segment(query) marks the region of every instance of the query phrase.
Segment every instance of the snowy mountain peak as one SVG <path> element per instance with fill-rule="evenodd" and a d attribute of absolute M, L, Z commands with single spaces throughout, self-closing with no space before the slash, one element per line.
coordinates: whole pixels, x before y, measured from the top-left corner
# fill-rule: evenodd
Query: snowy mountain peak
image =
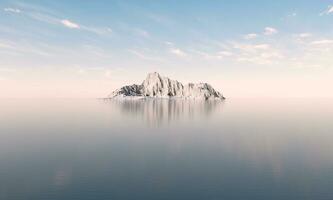
<path fill-rule="evenodd" d="M 172 80 L 166 77 L 161 76 L 158 72 L 154 72 L 148 74 L 146 78 L 141 85 L 135 85 L 137 84 L 122 87 L 122 88 L 116 90 L 110 94 L 108 98 L 140 97 L 142 98 L 146 97 L 163 98 L 174 98 L 197 99 L 224 99 L 223 95 L 216 91 L 213 87 L 206 83 L 202 83 L 196 84 L 191 83 L 184 85 L 176 80 Z"/>

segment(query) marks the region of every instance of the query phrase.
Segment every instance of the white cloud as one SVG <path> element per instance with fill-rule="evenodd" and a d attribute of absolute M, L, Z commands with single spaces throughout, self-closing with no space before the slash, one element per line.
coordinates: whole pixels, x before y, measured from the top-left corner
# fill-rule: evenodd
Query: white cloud
<path fill-rule="evenodd" d="M 311 44 L 316 45 L 329 45 L 333 44 L 333 40 L 317 40 L 312 42 L 311 43 Z"/>
<path fill-rule="evenodd" d="M 305 32 L 303 33 L 294 34 L 292 35 L 293 41 L 291 42 L 295 42 L 299 45 L 305 45 L 309 44 L 309 40 L 313 38 L 313 34 Z"/>
<path fill-rule="evenodd" d="M 169 50 L 171 51 L 170 52 L 175 55 L 181 57 L 186 57 L 187 55 L 188 54 L 183 51 L 177 48 L 173 48 Z"/>
<path fill-rule="evenodd" d="M 308 38 L 312 36 L 312 34 L 310 33 L 300 33 L 298 36 L 301 38 Z"/>
<path fill-rule="evenodd" d="M 233 47 L 236 49 L 238 49 L 242 51 L 243 52 L 254 52 L 258 50 L 267 50 L 271 47 L 270 46 L 269 44 L 241 44 L 236 43 Z"/>
<path fill-rule="evenodd" d="M 328 69 L 332 67 L 332 60 L 331 58 L 333 54 L 333 41 L 330 37 L 326 39 L 322 39 L 312 40 L 312 42 L 308 42 L 300 43 L 301 45 L 298 46 L 289 53 L 288 56 L 290 58 L 290 65 L 288 66 L 293 66 L 299 68 L 324 69 Z"/>
<path fill-rule="evenodd" d="M 333 5 L 329 5 L 331 6 L 328 6 L 326 10 L 319 14 L 320 16 L 332 14 L 333 12 Z"/>
<path fill-rule="evenodd" d="M 21 10 L 16 8 L 4 8 L 4 11 L 7 12 L 17 13 L 21 13 Z"/>
<path fill-rule="evenodd" d="M 278 30 L 274 28 L 270 27 L 266 27 L 264 30 L 264 35 L 273 35 L 279 32 L 278 31 Z"/>
<path fill-rule="evenodd" d="M 282 51 L 278 49 L 273 47 L 269 44 L 261 43 L 263 44 L 250 44 L 234 43 L 233 46 L 235 50 L 235 54 L 237 54 L 236 61 L 240 62 L 244 62 L 256 64 L 261 65 L 268 65 L 275 64 L 279 63 L 284 56 L 283 57 Z"/>
<path fill-rule="evenodd" d="M 76 29 L 80 29 L 80 26 L 77 24 L 69 20 L 65 19 L 63 19 L 62 21 L 61 19 L 61 23 L 65 26 L 69 28 Z"/>
<path fill-rule="evenodd" d="M 328 11 L 328 15 L 329 14 L 333 13 L 333 6 L 332 6 L 328 9 L 327 13 Z"/>
<path fill-rule="evenodd" d="M 251 33 L 246 35 L 245 34 L 244 39 L 248 39 L 247 40 L 256 38 L 258 35 L 255 33 Z"/>
<path fill-rule="evenodd" d="M 274 52 L 260 52 L 253 54 L 247 55 L 243 55 L 238 58 L 237 61 L 242 62 L 247 62 L 262 65 L 269 65 L 277 63 L 279 59 L 283 58 L 283 55 L 280 53 L 276 51 Z"/>
<path fill-rule="evenodd" d="M 60 18 L 63 14 L 57 11 L 39 5 L 35 5 L 30 3 L 19 2 L 15 2 L 15 4 L 19 7 L 24 9 L 24 15 L 33 19 L 43 22 L 55 25 L 62 25 L 68 28 L 75 29 L 79 29 L 100 35 L 108 35 L 112 33 L 113 31 L 111 28 L 107 27 L 100 27 L 84 26 L 83 24 L 79 24 L 67 19 Z M 21 12 L 21 10 L 13 8 L 5 8 L 4 10 L 8 12 Z"/>

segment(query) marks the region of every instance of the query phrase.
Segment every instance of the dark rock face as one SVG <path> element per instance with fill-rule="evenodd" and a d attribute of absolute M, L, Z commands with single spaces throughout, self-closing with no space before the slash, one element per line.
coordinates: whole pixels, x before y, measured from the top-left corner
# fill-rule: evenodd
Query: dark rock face
<path fill-rule="evenodd" d="M 132 84 L 134 85 L 125 86 L 119 89 L 114 91 L 110 96 L 112 97 L 113 95 L 132 96 L 142 96 L 143 87 L 144 86 L 140 85 Z"/>

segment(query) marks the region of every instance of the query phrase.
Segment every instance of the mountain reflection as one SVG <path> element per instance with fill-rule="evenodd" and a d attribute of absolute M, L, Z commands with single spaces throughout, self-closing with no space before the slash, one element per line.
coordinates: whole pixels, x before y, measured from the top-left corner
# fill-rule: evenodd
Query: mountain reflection
<path fill-rule="evenodd" d="M 139 117 L 143 120 L 150 125 L 157 125 L 166 124 L 170 123 L 174 121 L 182 121 L 200 119 L 209 117 L 215 111 L 223 105 L 223 102 L 218 100 L 214 101 L 203 101 L 168 99 L 142 99 L 138 100 L 111 100 L 105 101 L 120 109 L 121 114 L 128 115 L 135 117 Z"/>

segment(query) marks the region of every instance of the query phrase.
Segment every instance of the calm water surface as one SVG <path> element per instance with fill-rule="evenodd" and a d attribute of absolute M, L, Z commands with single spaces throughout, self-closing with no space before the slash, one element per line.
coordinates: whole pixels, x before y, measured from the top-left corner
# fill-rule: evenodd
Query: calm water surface
<path fill-rule="evenodd" d="M 0 101 L 0 200 L 100 200 L 137 200 L 184 199 L 197 200 L 305 200 L 333 200 L 333 99 L 228 99 L 224 102 L 205 102 L 156 100 L 136 101 L 67 100 L 62 99 L 50 100 L 22 100 L 9 99 Z"/>

